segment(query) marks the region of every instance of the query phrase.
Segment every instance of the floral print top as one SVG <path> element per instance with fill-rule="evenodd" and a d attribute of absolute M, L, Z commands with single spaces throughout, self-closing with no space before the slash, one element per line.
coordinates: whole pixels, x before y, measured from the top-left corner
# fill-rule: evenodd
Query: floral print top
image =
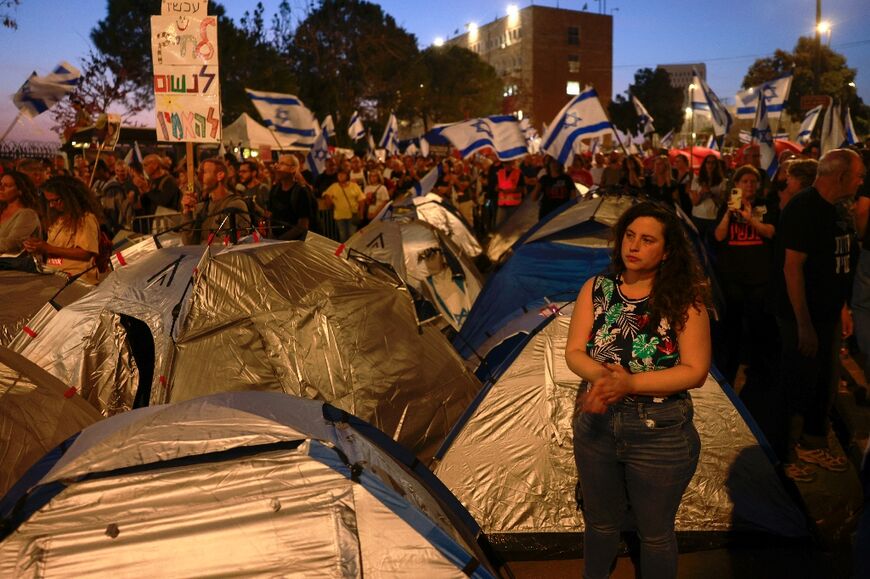
<path fill-rule="evenodd" d="M 592 295 L 594 315 L 593 326 L 586 346 L 587 354 L 596 361 L 619 364 L 626 368 L 632 373 L 636 373 L 669 368 L 677 365 L 680 361 L 676 333 L 664 318 L 655 328 L 649 326 L 650 316 L 646 313 L 648 297 L 634 300 L 625 297 L 619 289 L 618 275 L 596 276 Z"/>

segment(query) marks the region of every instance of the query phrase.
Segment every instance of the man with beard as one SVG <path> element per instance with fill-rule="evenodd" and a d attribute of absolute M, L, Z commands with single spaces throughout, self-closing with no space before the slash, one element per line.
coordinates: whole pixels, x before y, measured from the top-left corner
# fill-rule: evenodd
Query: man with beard
<path fill-rule="evenodd" d="M 275 166 L 276 181 L 269 193 L 268 205 L 271 216 L 274 235 L 281 239 L 289 240 L 302 238 L 308 230 L 313 230 L 312 226 L 316 218 L 316 205 L 311 187 L 304 178 L 300 170 L 299 160 L 293 155 L 288 154 L 280 156 Z"/>
<path fill-rule="evenodd" d="M 200 166 L 202 189 L 202 198 L 198 201 L 194 193 L 187 192 L 182 199 L 182 206 L 185 217 L 192 220 L 191 227 L 182 232 L 184 244 L 210 243 L 213 234 L 221 231 L 231 234 L 230 241 L 234 243 L 250 230 L 251 222 L 246 203 L 242 197 L 226 188 L 227 168 L 224 162 L 218 159 L 205 159 Z"/>

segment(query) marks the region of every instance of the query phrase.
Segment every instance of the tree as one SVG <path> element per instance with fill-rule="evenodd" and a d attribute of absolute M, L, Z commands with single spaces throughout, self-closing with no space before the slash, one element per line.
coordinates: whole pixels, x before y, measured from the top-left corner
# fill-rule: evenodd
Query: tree
<path fill-rule="evenodd" d="M 475 53 L 461 47 L 452 45 L 441 47 L 431 47 L 420 53 L 420 59 L 418 91 L 412 103 L 415 115 L 421 118 L 428 130 L 430 121 L 447 122 L 488 115 L 499 109 L 502 98 L 502 83 L 495 69 L 484 61 Z"/>
<path fill-rule="evenodd" d="M 392 110 L 402 117 L 413 112 L 412 99 L 402 93 L 410 88 L 409 78 L 419 79 L 420 73 L 416 68 L 419 61 L 415 37 L 397 25 L 394 18 L 384 13 L 380 7 L 364 0 L 324 0 L 298 25 L 287 53 L 299 82 L 299 96 L 320 119 L 329 114 L 335 114 L 338 122 L 346 123 L 354 110 L 362 108 L 375 109 L 384 121 Z"/>
<path fill-rule="evenodd" d="M 683 90 L 671 85 L 670 75 L 662 68 L 651 69 L 645 68 L 637 71 L 634 78 L 634 83 L 629 86 L 625 96 L 618 94 L 610 106 L 611 121 L 622 130 L 633 133 L 637 130 L 638 118 L 631 100 L 632 95 L 638 98 L 654 119 L 654 125 L 657 133 L 663 135 L 672 130 L 677 130 L 683 122 Z"/>
<path fill-rule="evenodd" d="M 802 97 L 808 95 L 826 95 L 850 106 L 857 132 L 866 135 L 870 121 L 870 112 L 850 83 L 854 83 L 856 73 L 855 69 L 849 68 L 845 57 L 810 37 L 800 37 L 793 51 L 776 50 L 773 56 L 756 60 L 750 67 L 743 81 L 743 88 L 748 88 L 793 72 L 793 78 L 788 100 L 786 104 L 786 112 L 796 119 L 802 118 L 803 114 L 800 103 Z"/>
<path fill-rule="evenodd" d="M 296 89 L 291 71 L 282 55 L 271 45 L 264 28 L 262 6 L 258 5 L 252 16 L 246 15 L 241 27 L 237 26 L 226 16 L 223 6 L 212 2 L 209 12 L 217 16 L 222 110 L 224 123 L 230 122 L 243 112 L 255 113 L 255 109 L 246 94 L 245 87 L 275 92 L 292 92 Z M 150 38 L 150 16 L 160 13 L 160 0 L 109 0 L 107 16 L 91 31 L 91 38 L 105 64 L 115 77 L 129 82 L 132 88 L 126 98 L 146 108 L 153 104 L 153 69 Z"/>

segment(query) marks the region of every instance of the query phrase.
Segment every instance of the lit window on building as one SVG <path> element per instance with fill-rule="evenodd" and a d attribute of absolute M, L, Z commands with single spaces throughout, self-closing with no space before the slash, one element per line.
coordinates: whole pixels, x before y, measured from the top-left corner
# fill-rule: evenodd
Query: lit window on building
<path fill-rule="evenodd" d="M 567 44 L 572 45 L 579 45 L 580 34 L 579 27 L 568 27 L 567 32 Z"/>
<path fill-rule="evenodd" d="M 579 55 L 568 55 L 568 73 L 580 73 L 580 59 Z"/>
<path fill-rule="evenodd" d="M 577 81 L 568 81 L 566 87 L 566 95 L 576 96 L 580 94 L 580 83 Z"/>

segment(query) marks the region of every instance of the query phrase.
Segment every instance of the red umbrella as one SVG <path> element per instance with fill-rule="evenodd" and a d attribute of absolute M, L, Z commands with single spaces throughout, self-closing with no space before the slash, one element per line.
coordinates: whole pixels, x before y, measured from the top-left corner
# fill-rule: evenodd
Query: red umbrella
<path fill-rule="evenodd" d="M 777 159 L 783 151 L 789 151 L 799 155 L 801 154 L 803 149 L 801 145 L 795 143 L 790 141 L 777 139 L 774 142 Z M 734 158 L 738 166 L 744 163 L 743 157 L 745 149 L 752 145 L 750 144 L 744 144 L 734 153 Z"/>
<path fill-rule="evenodd" d="M 692 159 L 692 167 L 695 172 L 699 170 L 705 158 L 709 155 L 714 155 L 717 159 L 721 157 L 720 151 L 700 146 L 696 146 L 691 148 L 677 149 L 671 149 L 667 152 L 671 161 L 677 156 L 682 155 Z"/>

